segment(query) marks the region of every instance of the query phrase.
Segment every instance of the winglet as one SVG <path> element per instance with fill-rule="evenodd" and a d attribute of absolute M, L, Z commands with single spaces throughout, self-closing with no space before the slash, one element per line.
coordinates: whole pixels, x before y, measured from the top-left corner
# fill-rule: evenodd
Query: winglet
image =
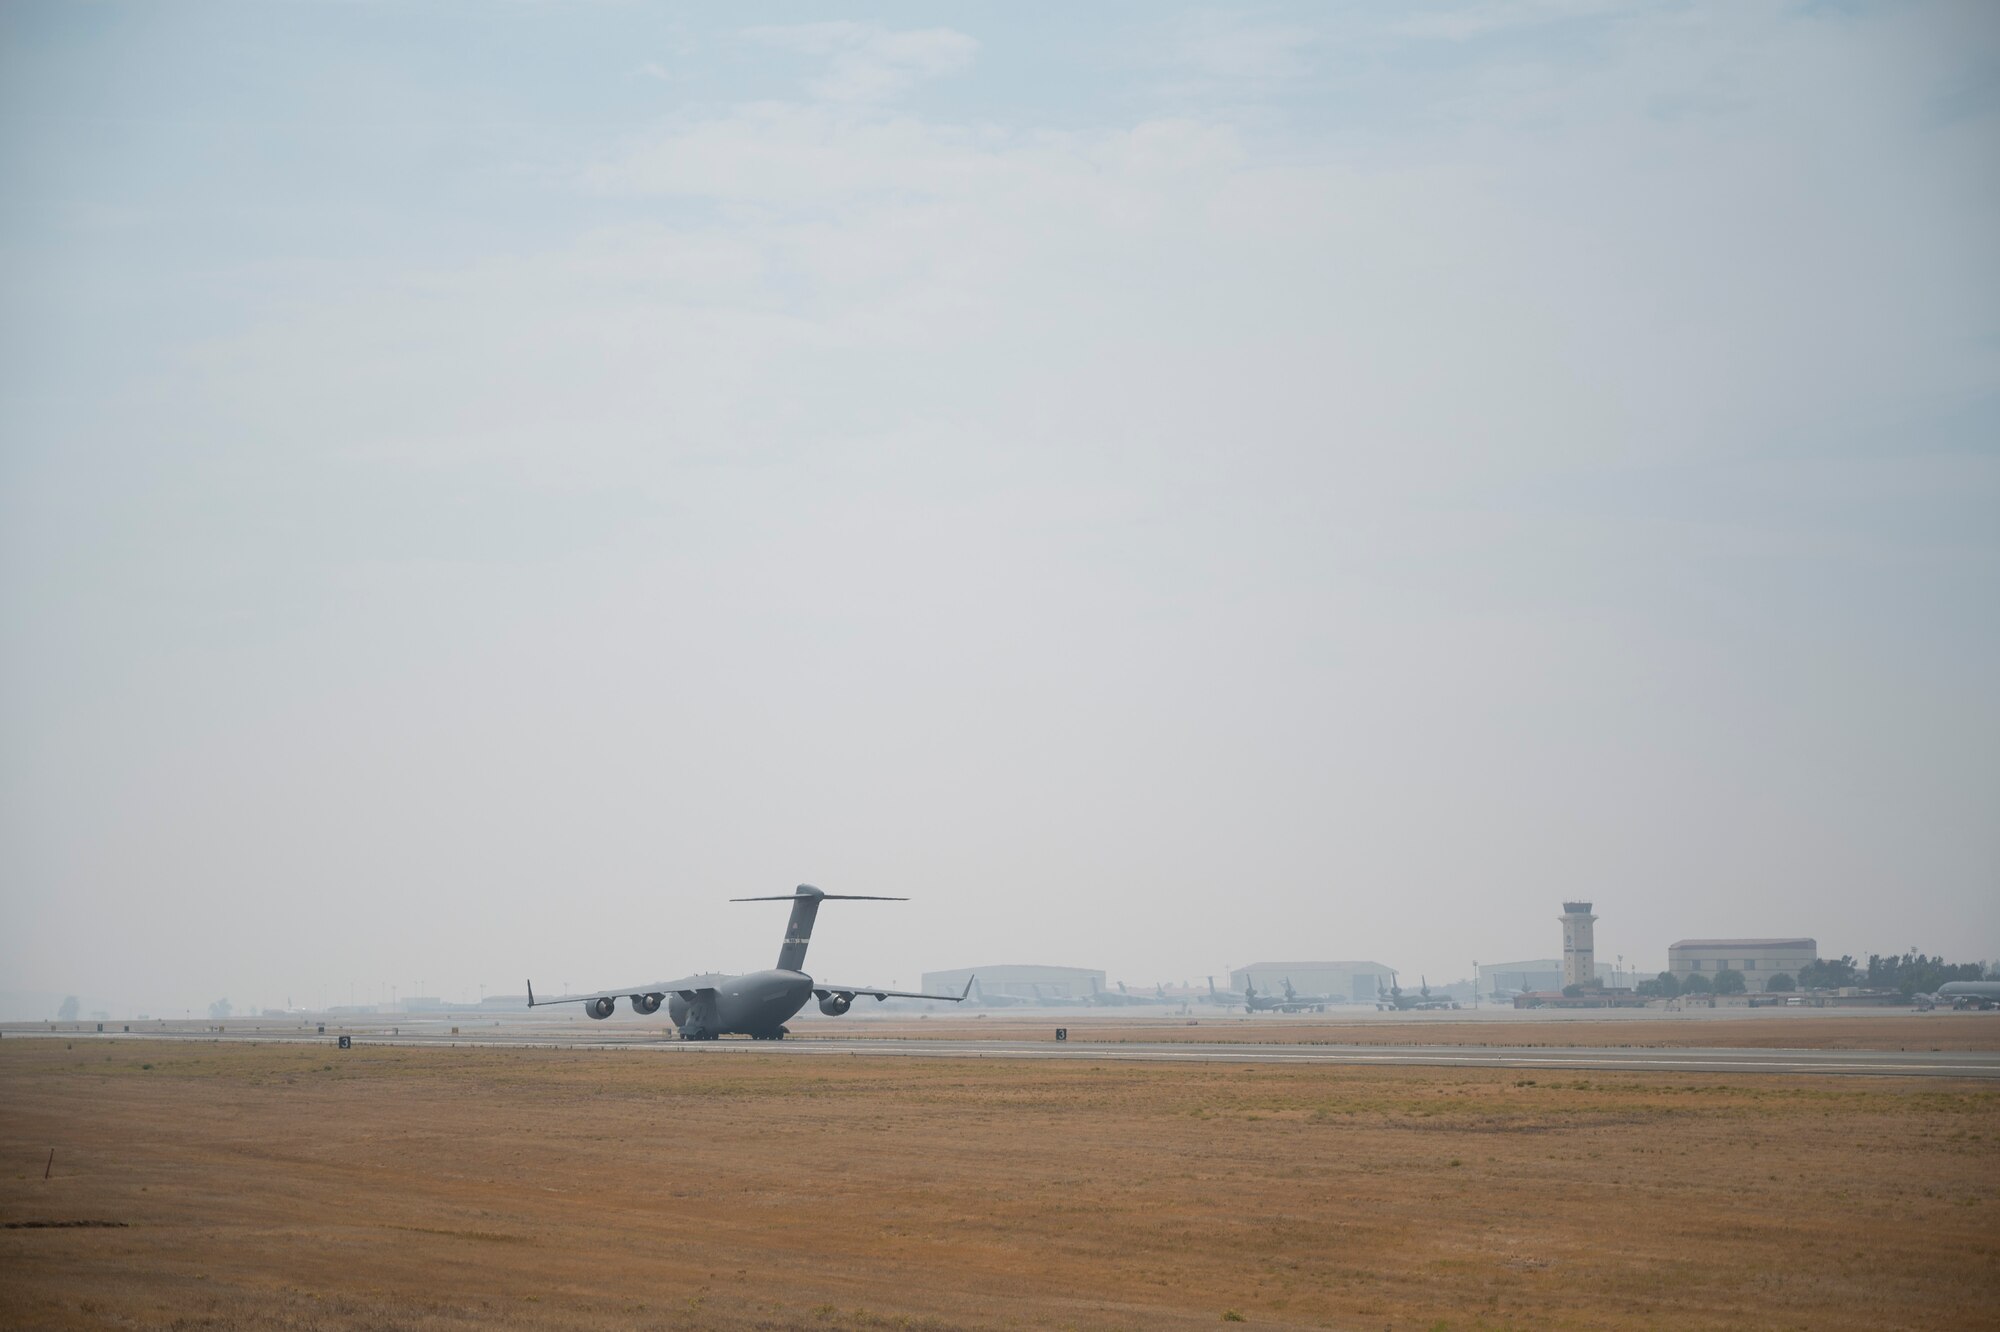
<path fill-rule="evenodd" d="M 532 987 L 532 982 L 531 979 L 527 981 L 528 1007 L 532 1008 L 536 1005 Z"/>
<path fill-rule="evenodd" d="M 969 997 L 971 990 L 976 979 L 976 974 L 969 977 L 963 992 L 960 997 L 960 1003 Z"/>

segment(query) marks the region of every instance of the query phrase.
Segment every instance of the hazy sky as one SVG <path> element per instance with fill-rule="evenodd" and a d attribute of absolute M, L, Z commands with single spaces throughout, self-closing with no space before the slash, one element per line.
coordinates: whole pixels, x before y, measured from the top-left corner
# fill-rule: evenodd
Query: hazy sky
<path fill-rule="evenodd" d="M 1596 901 L 1600 950 L 1656 969 L 1680 936 L 1811 933 L 1826 951 L 2000 952 L 2000 6 L 1493 0 L 1459 6 L 892 5 L 674 7 L 609 3 L 10 3 L 0 18 L 0 990 L 78 992 L 131 1010 L 519 989 L 523 976 L 586 988 L 772 961 L 784 908 L 724 903 L 798 883 L 916 899 L 826 910 L 810 963 L 835 981 L 914 984 L 921 969 L 1026 960 L 1096 966 L 1134 982 L 1191 978 L 1263 958 L 1373 958 L 1435 980 L 1558 949 L 1561 899 Z"/>

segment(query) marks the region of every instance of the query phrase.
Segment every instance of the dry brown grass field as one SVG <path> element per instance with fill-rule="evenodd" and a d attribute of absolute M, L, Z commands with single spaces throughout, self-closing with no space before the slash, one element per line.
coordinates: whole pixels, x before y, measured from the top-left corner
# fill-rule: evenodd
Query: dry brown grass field
<path fill-rule="evenodd" d="M 1944 1081 L 1611 1074 L 1553 1077 L 1512 1071 L 877 1059 L 661 1058 L 634 1052 L 7 1040 L 0 1054 L 0 1322 L 11 1327 L 340 1328 L 1141 1328 L 1220 1325 L 1357 1329 L 1993 1327 L 2000 1304 L 2000 1088 Z"/>

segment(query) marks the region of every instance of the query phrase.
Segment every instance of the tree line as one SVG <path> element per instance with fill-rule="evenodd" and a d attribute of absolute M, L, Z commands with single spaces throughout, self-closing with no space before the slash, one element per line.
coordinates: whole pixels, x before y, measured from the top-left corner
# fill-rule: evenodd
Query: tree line
<path fill-rule="evenodd" d="M 1744 973 L 1737 971 L 1721 971 L 1712 978 L 1702 972 L 1679 978 L 1669 971 L 1663 971 L 1655 978 L 1639 982 L 1635 991 L 1642 996 L 1672 998 L 1683 995 L 1740 994 L 1747 992 L 1747 984 Z M 1782 992 L 1795 990 L 1797 984 L 1791 974 L 1779 973 L 1769 978 L 1765 990 Z"/>
<path fill-rule="evenodd" d="M 1912 951 L 1899 955 L 1870 954 L 1865 966 L 1846 954 L 1837 959 L 1818 959 L 1801 967 L 1796 976 L 1783 972 L 1771 976 L 1764 987 L 1767 993 L 1852 987 L 1899 992 L 1905 996 L 1934 992 L 1947 981 L 1983 979 L 1987 971 L 1984 962 L 1946 963 L 1942 956 L 1929 956 Z M 1742 994 L 1747 988 L 1745 972 L 1730 970 L 1713 974 L 1695 973 L 1683 978 L 1666 971 L 1638 984 L 1635 991 L 1642 996 L 1671 998 L 1686 994 Z"/>
<path fill-rule="evenodd" d="M 1814 988 L 1858 987 L 1898 991 L 1905 995 L 1934 992 L 1942 985 L 1951 981 L 1984 979 L 1986 968 L 1981 962 L 1949 964 L 1940 956 L 1928 956 L 1913 951 L 1898 955 L 1871 954 L 1864 968 L 1850 956 L 1818 960 L 1801 969 L 1799 977 L 1801 984 Z"/>

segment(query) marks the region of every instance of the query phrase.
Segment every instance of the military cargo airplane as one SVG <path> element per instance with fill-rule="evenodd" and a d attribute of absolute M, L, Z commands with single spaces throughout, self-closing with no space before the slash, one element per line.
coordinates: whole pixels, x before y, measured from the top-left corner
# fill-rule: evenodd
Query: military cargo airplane
<path fill-rule="evenodd" d="M 1251 978 L 1246 976 L 1245 990 L 1239 995 L 1232 991 L 1218 991 L 1212 977 L 1208 977 L 1209 993 L 1206 1002 L 1227 1004 L 1242 1003 L 1245 1013 L 1323 1011 L 1327 1000 L 1321 996 L 1299 996 L 1286 978 L 1284 996 L 1278 997 L 1258 993 Z"/>
<path fill-rule="evenodd" d="M 1378 1010 L 1391 1011 L 1458 1009 L 1460 1005 L 1448 996 L 1442 995 L 1433 996 L 1428 988 L 1427 979 L 1422 979 L 1420 992 L 1415 995 L 1407 994 L 1401 990 L 1396 977 L 1392 971 L 1392 983 L 1387 991 L 1378 993 L 1376 1004 Z"/>
<path fill-rule="evenodd" d="M 1301 996 L 1293 988 L 1289 978 L 1284 979 L 1284 991 L 1283 996 L 1259 995 L 1247 975 L 1244 997 L 1246 1011 L 1251 1013 L 1272 1011 L 1286 1013 L 1313 1011 L 1324 1011 L 1326 1001 L 1320 996 Z"/>
<path fill-rule="evenodd" d="M 1319 994 L 1301 994 L 1294 989 L 1288 976 L 1284 981 L 1284 1002 L 1289 1006 L 1295 1006 L 1301 1011 L 1307 1009 L 1318 1012 L 1324 1012 L 1329 1004 L 1344 1001 L 1335 996 Z"/>
<path fill-rule="evenodd" d="M 1130 994 L 1124 982 L 1117 982 L 1117 991 L 1104 990 L 1093 975 L 1090 980 L 1091 988 L 1089 1003 L 1098 1006 L 1164 1005 L 1169 1002 L 1162 993 L 1151 996 Z"/>
<path fill-rule="evenodd" d="M 1982 980 L 1978 981 L 1950 981 L 1940 986 L 1933 998 L 1937 1003 L 1950 1003 L 1952 1007 L 1959 1009 L 1987 1009 L 2000 1004 L 2000 981 Z"/>
<path fill-rule="evenodd" d="M 620 997 L 627 998 L 635 1014 L 652 1015 L 665 1004 L 682 1040 L 713 1040 L 725 1034 L 743 1034 L 759 1040 L 780 1040 L 789 1032 L 783 1024 L 801 1010 L 809 998 L 817 997 L 821 1012 L 833 1017 L 846 1013 L 856 998 L 866 994 L 880 1001 L 893 997 L 961 1002 L 970 994 L 973 979 L 959 996 L 896 991 L 872 986 L 837 985 L 816 980 L 802 969 L 819 905 L 830 900 L 908 900 L 903 898 L 825 893 L 804 883 L 789 895 L 742 898 L 733 901 L 789 901 L 794 903 L 775 969 L 739 975 L 701 975 L 551 999 L 536 999 L 529 981 L 529 1007 L 580 1002 L 591 1019 L 610 1018 Z"/>

